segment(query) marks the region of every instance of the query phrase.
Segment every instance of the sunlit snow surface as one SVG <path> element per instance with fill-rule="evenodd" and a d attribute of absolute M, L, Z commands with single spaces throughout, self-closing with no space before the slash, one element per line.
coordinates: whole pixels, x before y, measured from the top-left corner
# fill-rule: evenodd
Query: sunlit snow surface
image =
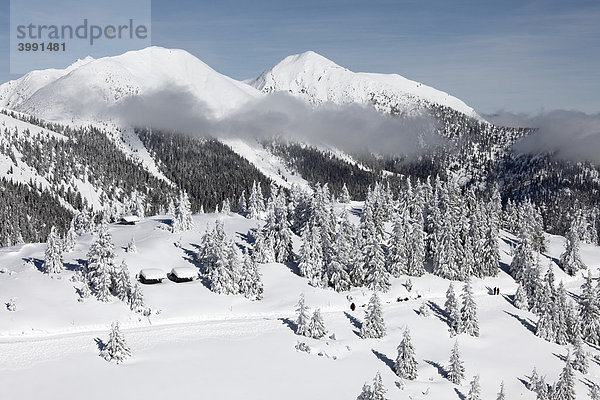
<path fill-rule="evenodd" d="M 442 377 L 440 368 L 447 364 L 454 339 L 449 337 L 447 325 L 433 313 L 428 319 L 416 313 L 423 301 L 431 301 L 442 308 L 448 281 L 428 274 L 419 278 L 412 277 L 413 287 L 411 294 L 404 287 L 405 277 L 394 279 L 390 293 L 381 294 L 388 334 L 384 339 L 360 339 L 357 333 L 370 293 L 362 288 L 343 293 L 312 287 L 289 267 L 281 264 L 260 265 L 266 292 L 263 300 L 254 302 L 238 296 L 212 294 L 200 281 L 177 283 L 167 280 L 161 284 L 143 286 L 146 303 L 155 310 L 149 318 L 132 313 L 123 302 L 101 303 L 92 298 L 80 303 L 68 270 L 53 279 L 36 268 L 43 255 L 45 244 L 29 244 L 0 249 L 0 301 L 5 304 L 11 297 L 16 299 L 17 311 L 9 312 L 3 304 L 0 313 L 0 386 L 2 399 L 95 399 L 118 398 L 141 399 L 354 399 L 360 392 L 362 385 L 380 371 L 390 399 L 452 399 L 468 393 L 468 383 L 474 374 L 481 374 L 482 398 L 495 398 L 501 381 L 505 381 L 508 398 L 535 399 L 520 380 L 526 380 L 534 366 L 553 383 L 565 363 L 559 358 L 566 355 L 568 347 L 544 342 L 527 329 L 536 323 L 535 315 L 515 309 L 506 295 L 512 295 L 517 286 L 504 271 L 497 278 L 475 279 L 473 284 L 479 311 L 481 337 L 477 338 L 461 335 L 458 339 L 468 378 L 459 387 Z M 223 220 L 227 235 L 246 247 L 243 235 L 260 223 L 235 215 L 205 214 L 194 216 L 195 229 L 182 235 L 163 230 L 165 217 L 148 218 L 135 226 L 111 225 L 118 261 L 126 259 L 133 277 L 143 268 L 159 268 L 164 271 L 189 266 L 202 234 L 217 218 Z M 288 324 L 300 293 L 305 293 L 308 307 L 321 309 L 329 334 L 335 333 L 335 339 L 314 340 L 296 336 Z M 396 387 L 397 377 L 389 367 L 407 325 L 411 331 L 419 367 L 417 381 L 407 381 L 404 391 Z M 134 356 L 120 365 L 111 364 L 99 357 L 96 339 L 106 340 L 111 321 L 119 321 Z M 592 360 L 586 377 L 576 371 L 576 390 L 579 398 L 585 398 L 588 389 L 584 382 L 600 382 L 600 365 Z M 92 237 L 87 235 L 80 238 L 75 251 L 65 256 L 69 269 L 85 256 Z M 582 244 L 582 257 L 597 275 L 600 262 L 600 248 Z M 576 294 L 580 292 L 581 276 L 572 278 L 555 268 L 557 281 L 564 280 L 567 290 Z M 548 236 L 549 256 L 558 258 L 564 242 L 562 237 Z M 500 243 L 502 263 L 509 263 L 509 242 L 515 238 L 503 232 Z M 296 351 L 295 346 L 300 339 L 311 347 L 311 354 Z M 124 248 L 133 236 L 139 253 L 125 253 Z M 503 296 L 489 296 L 489 288 L 500 287 Z M 355 312 L 350 311 L 349 295 L 358 306 Z M 585 346 L 593 355 L 600 355 L 599 350 Z M 398 297 L 410 297 L 410 301 L 396 302 Z M 295 251 L 299 249 L 299 239 L 295 238 Z M 541 262 L 545 265 L 550 261 L 544 255 Z M 462 285 L 457 281 L 454 288 L 459 291 Z"/>

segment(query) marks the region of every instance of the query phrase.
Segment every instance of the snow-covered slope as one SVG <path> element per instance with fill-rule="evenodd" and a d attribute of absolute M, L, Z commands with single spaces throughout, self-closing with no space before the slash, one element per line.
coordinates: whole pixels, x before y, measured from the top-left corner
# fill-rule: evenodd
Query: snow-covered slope
<path fill-rule="evenodd" d="M 76 69 L 95 60 L 90 56 L 78 60 L 65 69 L 54 69 L 38 70 L 30 72 L 18 79 L 10 81 L 0 85 L 0 107 L 4 107 L 14 109 L 18 107 L 25 101 L 41 88 L 52 83 Z"/>
<path fill-rule="evenodd" d="M 438 90 L 395 74 L 355 73 L 312 51 L 289 56 L 257 77 L 246 81 L 250 85 L 266 93 L 278 91 L 288 92 L 316 105 L 326 102 L 341 104 L 355 103 L 362 104 L 374 104 L 381 112 L 401 112 L 413 114 L 429 104 L 435 104 L 449 107 L 474 118 L 481 119 L 475 110 L 457 98 Z"/>
<path fill-rule="evenodd" d="M 173 90 L 179 92 L 187 92 L 206 107 L 209 115 L 218 116 L 262 95 L 256 90 L 217 72 L 191 54 L 183 50 L 150 47 L 139 51 L 131 51 L 118 56 L 108 57 L 81 63 L 67 71 L 38 71 L 35 76 L 47 76 L 47 80 L 37 79 L 35 85 L 36 91 L 29 90 L 20 95 L 11 92 L 25 85 L 25 81 L 31 79 L 26 76 L 10 85 L 6 84 L 4 97 L 11 99 L 18 97 L 18 102 L 11 100 L 11 108 L 57 122 L 86 121 L 107 118 L 106 110 L 129 96 L 142 96 L 158 90 Z"/>
<path fill-rule="evenodd" d="M 70 269 L 52 277 L 39 271 L 45 244 L 29 244 L 0 249 L 0 384 L 5 399 L 29 399 L 39 397 L 40 390 L 46 390 L 50 399 L 101 399 L 113 396 L 118 387 L 119 398 L 144 399 L 355 399 L 364 383 L 381 371 L 388 399 L 446 399 L 465 398 L 473 375 L 481 374 L 482 398 L 494 399 L 503 380 L 509 399 L 536 399 L 525 385 L 534 367 L 552 383 L 557 380 L 569 347 L 547 342 L 530 332 L 538 317 L 512 306 L 511 296 L 518 285 L 504 270 L 496 278 L 473 278 L 473 289 L 479 312 L 480 334 L 478 338 L 463 334 L 451 338 L 445 317 L 435 310 L 442 310 L 449 281 L 428 273 L 420 277 L 411 277 L 413 288 L 409 293 L 404 285 L 407 277 L 393 278 L 391 291 L 381 295 L 387 334 L 383 339 L 361 339 L 358 332 L 371 292 L 360 287 L 341 293 L 309 285 L 308 280 L 295 274 L 289 266 L 273 263 L 260 266 L 265 289 L 263 301 L 251 301 L 239 295 L 226 296 L 213 293 L 200 280 L 186 283 L 165 282 L 143 287 L 145 302 L 154 311 L 147 318 L 131 312 L 126 304 L 115 299 L 105 304 L 92 298 L 79 303 Z M 206 227 L 222 220 L 226 234 L 244 248 L 249 246 L 243 234 L 260 223 L 237 215 L 205 214 L 194 216 L 195 229 L 177 235 L 160 228 L 166 216 L 147 218 L 135 226 L 112 225 L 109 229 L 114 239 L 117 263 L 126 260 L 132 278 L 143 268 L 160 268 L 166 273 L 173 267 L 189 267 Z M 297 336 L 290 327 L 299 294 L 304 293 L 311 311 L 320 307 L 329 335 L 321 340 Z M 121 365 L 111 365 L 98 356 L 98 342 L 107 339 L 109 324 L 118 319 L 124 334 L 133 356 Z M 418 364 L 418 377 L 414 380 L 401 380 L 391 369 L 404 328 L 410 328 Z M 455 339 L 459 344 L 467 375 L 461 386 L 450 383 L 444 373 Z M 590 371 L 585 375 L 575 371 L 576 398 L 585 399 L 589 383 L 600 381 L 600 363 L 590 360 Z M 65 254 L 65 265 L 72 270 L 84 259 L 94 237 L 87 234 L 78 239 L 74 252 Z M 600 261 L 599 247 L 585 244 L 581 247 L 583 259 L 597 277 Z M 549 251 L 541 255 L 544 264 L 558 257 L 564 247 L 563 237 L 547 236 Z M 569 293 L 580 294 L 581 275 L 571 277 L 555 268 L 557 282 L 563 280 Z M 512 235 L 502 232 L 500 246 L 501 262 L 509 265 Z M 430 317 L 420 316 L 417 311 L 424 301 L 433 308 Z M 127 253 L 124 249 L 132 236 L 137 244 L 138 253 Z M 294 349 L 300 340 L 313 350 L 308 354 Z M 18 309 L 10 313 L 3 305 L 14 297 Z M 503 296 L 489 295 L 492 287 L 501 287 Z M 598 347 L 584 346 L 594 356 L 600 356 Z M 295 237 L 294 249 L 299 250 L 300 240 Z M 355 302 L 358 308 L 351 312 L 350 303 Z M 358 216 L 351 215 L 352 223 L 358 223 Z M 360 202 L 350 207 L 361 208 Z"/>

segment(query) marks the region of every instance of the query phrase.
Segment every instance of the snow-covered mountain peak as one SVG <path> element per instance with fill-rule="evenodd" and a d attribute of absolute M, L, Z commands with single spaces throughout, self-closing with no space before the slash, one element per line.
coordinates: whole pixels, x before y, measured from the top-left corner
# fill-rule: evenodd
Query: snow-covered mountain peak
<path fill-rule="evenodd" d="M 140 50 L 132 51 L 116 56 L 94 59 L 90 57 L 79 60 L 64 70 L 48 70 L 31 73 L 19 79 L 0 86 L 0 105 L 53 121 L 85 123 L 89 121 L 100 120 L 108 116 L 98 114 L 130 96 L 141 96 L 163 89 L 189 93 L 212 116 L 220 116 L 250 100 L 261 96 L 260 92 L 251 87 L 217 72 L 189 52 L 182 50 L 153 46 Z"/>
<path fill-rule="evenodd" d="M 244 82 L 265 93 L 280 91 L 291 93 L 315 105 L 330 102 L 337 104 L 355 103 L 372 105 L 382 112 L 414 114 L 431 105 L 439 105 L 449 107 L 474 118 L 482 119 L 473 109 L 457 98 L 446 93 L 396 74 L 360 73 L 353 72 L 312 51 L 289 56 L 257 77 Z"/>

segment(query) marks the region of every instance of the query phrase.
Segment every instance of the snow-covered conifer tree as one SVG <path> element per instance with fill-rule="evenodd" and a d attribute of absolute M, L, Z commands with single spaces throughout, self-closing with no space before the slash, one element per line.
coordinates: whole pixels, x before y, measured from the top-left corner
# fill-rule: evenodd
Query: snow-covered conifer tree
<path fill-rule="evenodd" d="M 598 384 L 594 383 L 593 382 L 590 388 L 588 394 L 591 400 L 600 400 L 600 387 Z"/>
<path fill-rule="evenodd" d="M 327 333 L 327 329 L 325 327 L 323 319 L 319 309 L 315 309 L 308 325 L 308 332 L 310 337 L 317 339 L 324 337 Z"/>
<path fill-rule="evenodd" d="M 581 287 L 582 289 L 582 293 L 580 297 L 580 308 L 579 312 L 581 332 L 582 339 L 594 345 L 600 344 L 600 290 L 596 287 L 593 286 L 591 271 L 588 271 L 586 280 Z"/>
<path fill-rule="evenodd" d="M 528 382 L 527 387 L 529 390 L 534 391 L 536 390 L 539 384 L 540 376 L 538 375 L 537 368 L 534 367 L 534 368 L 530 377 Z"/>
<path fill-rule="evenodd" d="M 559 377 L 558 382 L 554 385 L 553 389 L 553 393 L 554 399 L 566 400 L 576 400 L 576 395 L 574 389 L 574 375 L 571 360 L 570 351 L 567 356 L 565 365 Z"/>
<path fill-rule="evenodd" d="M 481 394 L 480 379 L 479 375 L 475 375 L 470 383 L 470 387 L 467 398 L 466 400 L 481 400 Z"/>
<path fill-rule="evenodd" d="M 136 281 L 133 285 L 130 293 L 129 300 L 129 305 L 131 310 L 135 312 L 139 312 L 143 311 L 144 307 L 143 293 L 140 284 Z"/>
<path fill-rule="evenodd" d="M 295 322 L 296 330 L 296 334 L 304 336 L 309 336 L 309 330 L 308 330 L 310 318 L 308 314 L 308 308 L 305 304 L 305 299 L 304 294 L 301 294 L 298 302 L 296 312 L 297 310 L 298 315 Z"/>
<path fill-rule="evenodd" d="M 574 349 L 573 354 L 574 359 L 573 360 L 572 367 L 583 374 L 587 374 L 589 366 L 588 355 L 583 348 L 583 344 L 580 335 L 576 334 L 573 340 L 573 345 Z"/>
<path fill-rule="evenodd" d="M 182 192 L 176 207 L 172 227 L 172 231 L 175 233 L 186 231 L 193 229 L 193 222 L 192 218 L 191 207 L 188 197 L 187 193 Z"/>
<path fill-rule="evenodd" d="M 320 286 L 323 280 L 323 258 L 321 242 L 321 236 L 319 230 L 313 227 L 309 223 L 302 234 L 302 241 L 303 243 L 300 250 L 300 259 L 299 268 L 301 276 L 307 277 L 313 285 Z"/>
<path fill-rule="evenodd" d="M 243 266 L 241 270 L 239 286 L 240 292 L 247 298 L 254 300 L 261 300 L 263 297 L 264 288 L 261 279 L 257 264 L 247 253 L 244 253 L 243 258 Z"/>
<path fill-rule="evenodd" d="M 419 212 L 415 220 L 411 226 L 410 233 L 409 235 L 411 244 L 408 254 L 408 267 L 407 274 L 413 276 L 422 276 L 425 272 L 424 263 L 425 265 L 426 244 L 425 240 L 426 236 L 424 229 L 422 212 Z"/>
<path fill-rule="evenodd" d="M 524 275 L 527 268 L 534 265 L 533 251 L 531 243 L 531 239 L 527 227 L 523 226 L 520 232 L 519 239 L 519 243 L 515 249 L 515 252 L 510 267 L 510 271 L 513 278 L 519 282 L 523 282 Z"/>
<path fill-rule="evenodd" d="M 408 223 L 408 210 L 405 210 L 404 215 L 397 215 L 394 219 L 392 233 L 389 242 L 387 260 L 387 271 L 394 277 L 398 277 L 402 274 L 408 273 L 409 251 L 409 236 L 407 232 L 410 227 Z"/>
<path fill-rule="evenodd" d="M 132 237 L 128 243 L 126 249 L 124 250 L 128 253 L 137 253 L 137 247 L 135 243 L 135 239 Z"/>
<path fill-rule="evenodd" d="M 527 294 L 521 283 L 520 282 L 514 296 L 514 301 L 513 303 L 516 308 L 523 310 L 529 310 L 529 301 L 527 295 Z"/>
<path fill-rule="evenodd" d="M 372 392 L 371 387 L 369 384 L 365 383 L 363 386 L 363 387 L 361 392 L 357 398 L 357 400 L 372 400 Z"/>
<path fill-rule="evenodd" d="M 113 280 L 112 286 L 113 288 L 113 294 L 121 300 L 126 301 L 130 296 L 132 288 L 130 275 L 129 270 L 124 259 L 119 267 L 115 269 L 114 273 L 112 274 Z"/>
<path fill-rule="evenodd" d="M 574 220 L 566 236 L 565 252 L 560 255 L 560 265 L 563 270 L 570 275 L 573 276 L 578 270 L 587 268 L 583 262 L 579 253 L 579 237 L 577 223 Z"/>
<path fill-rule="evenodd" d="M 70 226 L 65 236 L 65 238 L 63 242 L 63 252 L 72 252 L 75 248 L 78 235 L 77 235 L 74 224 L 74 219 L 72 219 L 70 223 Z"/>
<path fill-rule="evenodd" d="M 386 292 L 390 289 L 389 275 L 385 267 L 385 259 L 383 250 L 375 237 L 371 237 L 364 249 L 364 268 L 366 272 L 365 284 L 369 290 Z"/>
<path fill-rule="evenodd" d="M 365 315 L 365 320 L 362 325 L 360 332 L 362 338 L 383 338 L 386 334 L 386 330 L 380 301 L 376 292 L 374 292 L 369 302 Z"/>
<path fill-rule="evenodd" d="M 349 290 L 351 285 L 349 276 L 344 267 L 338 260 L 334 258 L 328 265 L 326 272 L 329 286 L 331 286 L 335 291 L 339 292 Z"/>
<path fill-rule="evenodd" d="M 257 229 L 256 233 L 254 235 L 254 246 L 252 255 L 255 261 L 259 263 L 269 263 L 276 262 L 274 250 L 273 245 L 272 237 L 267 234 L 267 232 L 261 229 Z"/>
<path fill-rule="evenodd" d="M 453 229 L 449 218 L 446 218 L 441 221 L 436 234 L 437 240 L 437 248 L 435 249 L 433 263 L 433 272 L 434 274 L 446 279 L 458 279 L 460 275 L 459 272 L 459 266 L 456 264 L 457 254 Z"/>
<path fill-rule="evenodd" d="M 536 325 L 536 336 L 548 341 L 554 342 L 556 335 L 556 331 L 554 317 L 556 314 L 556 306 L 552 303 L 547 303 L 541 311 L 538 321 Z"/>
<path fill-rule="evenodd" d="M 415 357 L 415 352 L 412 344 L 409 330 L 407 327 L 404 331 L 402 340 L 397 348 L 398 354 L 394 366 L 395 373 L 402 378 L 412 380 L 416 379 L 417 375 L 417 361 Z"/>
<path fill-rule="evenodd" d="M 500 391 L 498 392 L 496 400 L 505 400 L 506 398 L 505 392 L 505 388 L 504 381 L 502 381 L 500 387 Z"/>
<path fill-rule="evenodd" d="M 53 274 L 60 273 L 64 268 L 62 256 L 62 246 L 59 238 L 56 233 L 55 227 L 53 226 L 48 237 L 46 247 L 43 267 L 46 273 Z"/>
<path fill-rule="evenodd" d="M 447 376 L 450 381 L 459 386 L 464 378 L 465 369 L 462 361 L 460 357 L 458 342 L 456 341 L 452 350 L 448 368 L 447 369 Z"/>
<path fill-rule="evenodd" d="M 245 191 L 242 191 L 242 192 L 239 198 L 236 208 L 236 212 L 240 214 L 244 214 L 246 212 L 247 208 L 247 204 L 246 200 Z"/>
<path fill-rule="evenodd" d="M 373 381 L 371 396 L 371 400 L 386 400 L 385 395 L 387 391 L 383 385 L 382 379 L 380 374 L 378 371 Z"/>
<path fill-rule="evenodd" d="M 210 290 L 216 293 L 223 294 L 234 294 L 239 292 L 238 284 L 239 280 L 239 271 L 240 267 L 239 262 L 239 252 L 233 242 L 229 242 L 226 250 L 216 261 L 216 265 L 209 273 L 208 277 L 210 284 Z"/>
<path fill-rule="evenodd" d="M 120 330 L 118 321 L 112 324 L 108 342 L 105 345 L 100 354 L 104 359 L 110 362 L 114 362 L 118 364 L 123 362 L 123 361 L 131 356 L 131 353 Z"/>
<path fill-rule="evenodd" d="M 470 279 L 468 277 L 463 289 L 461 314 L 462 322 L 462 331 L 472 336 L 479 337 L 479 330 L 477 314 L 477 307 L 472 290 L 471 283 Z"/>
<path fill-rule="evenodd" d="M 103 223 L 99 230 L 97 239 L 91 245 L 87 255 L 87 265 L 86 270 L 88 283 L 91 290 L 100 301 L 109 301 L 111 295 L 112 283 L 112 276 L 115 268 L 114 259 L 114 245 L 112 241 L 112 237 Z"/>
<path fill-rule="evenodd" d="M 448 319 L 449 327 L 450 332 L 452 336 L 462 333 L 462 319 L 460 311 L 461 309 L 452 284 L 451 282 L 446 292 L 445 311 Z"/>
<path fill-rule="evenodd" d="M 423 302 L 419 308 L 419 315 L 423 316 L 424 317 L 428 317 L 431 315 L 430 312 L 430 308 L 427 304 L 426 302 Z"/>
<path fill-rule="evenodd" d="M 261 185 L 254 180 L 248 203 L 248 209 L 247 218 L 259 218 L 264 210 L 264 202 L 262 192 Z"/>
<path fill-rule="evenodd" d="M 339 200 L 340 203 L 344 203 L 345 204 L 350 203 L 351 199 L 350 196 L 346 183 L 344 183 L 338 200 Z"/>
<path fill-rule="evenodd" d="M 231 205 L 229 199 L 224 199 L 222 202 L 221 212 L 225 214 L 230 214 L 231 212 Z"/>

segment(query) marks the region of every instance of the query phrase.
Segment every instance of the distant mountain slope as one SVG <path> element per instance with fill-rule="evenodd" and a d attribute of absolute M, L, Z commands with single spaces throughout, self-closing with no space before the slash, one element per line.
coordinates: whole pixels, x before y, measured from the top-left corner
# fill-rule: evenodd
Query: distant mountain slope
<path fill-rule="evenodd" d="M 219 73 L 186 51 L 156 47 L 150 47 L 139 51 L 131 51 L 121 55 L 82 62 L 65 70 L 38 71 L 32 76 L 28 74 L 19 80 L 10 82 L 0 87 L 3 98 L 12 99 L 10 108 L 49 120 L 63 122 L 95 120 L 110 118 L 105 114 L 107 108 L 118 105 L 120 101 L 128 96 L 139 96 L 161 89 L 169 89 L 180 92 L 186 91 L 205 107 L 209 115 L 219 116 L 261 95 L 258 91 L 244 84 Z M 35 79 L 35 90 L 23 90 L 27 82 Z"/>
<path fill-rule="evenodd" d="M 18 79 L 10 81 L 0 85 L 0 107 L 4 107 L 14 109 L 18 107 L 27 100 L 40 89 L 52 83 L 76 69 L 93 61 L 93 57 L 87 57 L 84 59 L 78 60 L 67 68 L 63 69 L 51 69 L 32 71 Z"/>
<path fill-rule="evenodd" d="M 246 81 L 250 85 L 265 93 L 281 91 L 290 93 L 316 105 L 326 102 L 341 104 L 353 103 L 374 105 L 379 111 L 411 115 L 431 105 L 436 105 L 449 107 L 466 115 L 481 120 L 483 119 L 473 109 L 457 98 L 438 90 L 395 74 L 355 73 L 312 51 L 289 56 L 257 77 Z"/>

